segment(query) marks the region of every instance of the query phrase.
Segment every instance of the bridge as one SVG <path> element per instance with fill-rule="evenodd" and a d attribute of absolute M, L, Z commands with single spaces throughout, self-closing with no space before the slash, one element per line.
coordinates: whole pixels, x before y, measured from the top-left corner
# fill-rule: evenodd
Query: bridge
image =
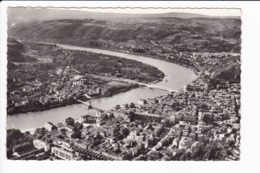
<path fill-rule="evenodd" d="M 78 99 L 74 99 L 77 101 L 88 107 L 88 109 L 94 109 L 101 112 L 103 112 L 105 111 L 99 108 L 93 107 L 90 102 L 91 101 L 85 102 L 83 101 Z"/>
<path fill-rule="evenodd" d="M 171 93 L 176 92 L 178 92 L 178 90 L 172 89 L 166 87 L 151 85 L 152 84 L 140 83 L 141 82 L 137 83 L 141 86 L 145 86 L 151 89 L 154 89 L 166 91 Z"/>

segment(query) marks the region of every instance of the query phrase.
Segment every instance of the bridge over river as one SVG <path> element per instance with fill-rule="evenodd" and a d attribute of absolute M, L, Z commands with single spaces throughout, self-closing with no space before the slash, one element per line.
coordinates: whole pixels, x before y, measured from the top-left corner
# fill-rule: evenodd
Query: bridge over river
<path fill-rule="evenodd" d="M 121 105 L 132 102 L 135 103 L 140 99 L 145 99 L 158 97 L 164 95 L 169 92 L 182 89 L 186 85 L 190 83 L 197 78 L 196 74 L 191 70 L 185 67 L 169 62 L 138 55 L 130 54 L 125 53 L 99 49 L 90 48 L 86 48 L 68 45 L 57 45 L 64 49 L 77 50 L 81 51 L 85 51 L 97 53 L 101 53 L 104 55 L 108 55 L 125 58 L 138 61 L 145 64 L 153 66 L 157 68 L 162 71 L 165 75 L 163 79 L 157 83 L 149 83 L 149 84 L 134 82 L 145 87 L 140 87 L 108 97 L 101 98 L 97 99 L 91 99 L 91 104 L 94 109 L 86 110 L 86 106 L 82 104 L 69 105 L 62 107 L 55 108 L 48 110 L 37 112 L 30 112 L 7 116 L 7 129 L 14 127 L 18 129 L 23 130 L 39 127 L 43 127 L 44 123 L 51 121 L 53 123 L 61 122 L 68 117 L 77 118 L 83 115 L 86 115 L 90 110 L 94 113 L 97 108 L 104 110 L 109 110 L 117 105 Z M 124 82 L 130 82 L 129 80 Z"/>
<path fill-rule="evenodd" d="M 137 83 L 141 86 L 145 86 L 151 89 L 156 89 L 171 92 L 169 93 L 178 92 L 178 90 L 165 87 L 156 85 L 149 84 L 143 83 L 138 82 L 140 83 Z"/>
<path fill-rule="evenodd" d="M 78 99 L 75 100 L 77 101 L 88 107 L 88 109 L 94 109 L 100 112 L 104 112 L 104 110 L 100 109 L 101 108 L 93 107 L 91 104 L 91 100 L 87 101 L 83 101 Z"/>
<path fill-rule="evenodd" d="M 105 79 L 121 82 L 136 84 L 138 84 L 138 85 L 147 87 L 151 89 L 157 89 L 165 91 L 172 93 L 173 92 L 178 92 L 178 90 L 174 89 L 172 89 L 168 87 L 159 86 L 155 84 L 149 84 L 135 81 L 135 80 L 120 78 L 113 77 L 101 76 L 90 74 L 85 74 L 92 77 Z"/>

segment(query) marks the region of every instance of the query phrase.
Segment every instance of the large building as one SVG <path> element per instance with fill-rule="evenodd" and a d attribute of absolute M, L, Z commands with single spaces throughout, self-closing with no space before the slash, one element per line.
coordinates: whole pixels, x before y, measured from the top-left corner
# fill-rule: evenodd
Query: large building
<path fill-rule="evenodd" d="M 130 122 L 137 120 L 152 122 L 162 122 L 160 121 L 164 118 L 156 114 L 143 113 L 139 112 L 130 112 L 129 114 L 129 118 Z"/>
<path fill-rule="evenodd" d="M 34 139 L 36 140 L 33 140 L 34 147 L 40 149 L 42 149 L 43 147 L 44 151 L 49 151 L 50 149 L 50 144 L 44 141 L 38 139 Z"/>
<path fill-rule="evenodd" d="M 54 155 L 62 159 L 67 160 L 74 160 L 75 156 L 72 152 L 64 150 L 64 149 L 56 147 L 52 147 L 51 152 L 55 154 Z"/>

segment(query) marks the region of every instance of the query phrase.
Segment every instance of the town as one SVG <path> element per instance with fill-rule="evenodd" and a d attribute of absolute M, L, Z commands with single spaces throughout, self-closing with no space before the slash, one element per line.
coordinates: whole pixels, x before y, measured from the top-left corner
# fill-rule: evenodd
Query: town
<path fill-rule="evenodd" d="M 53 110 L 59 107 L 77 104 L 83 107 L 84 114 L 74 114 L 70 111 L 56 112 L 44 119 L 44 123 L 32 129 L 7 128 L 7 158 L 11 160 L 80 160 L 135 161 L 240 161 L 240 122 L 241 118 L 240 107 L 241 41 L 241 20 L 239 16 L 233 17 L 221 17 L 202 15 L 190 13 L 132 14 L 120 15 L 109 13 L 105 17 L 99 13 L 90 13 L 83 11 L 79 13 L 72 11 L 48 9 L 51 14 L 55 14 L 51 19 L 39 10 L 23 9 L 20 12 L 26 15 L 36 13 L 42 14 L 41 18 L 36 20 L 29 17 L 27 22 L 22 21 L 15 9 L 10 9 L 9 13 L 15 16 L 8 21 L 7 84 L 7 116 L 14 117 L 21 113 L 36 113 L 42 111 Z M 107 109 L 96 107 L 93 102 L 99 99 L 113 98 L 118 102 Z M 126 97 L 115 96 L 136 90 L 140 91 Z M 63 118 L 58 123 L 54 116 Z M 26 120 L 26 124 L 34 124 Z M 110 104 L 109 100 L 103 104 Z M 135 101 L 131 100 L 134 94 Z"/>
<path fill-rule="evenodd" d="M 62 122 L 55 124 L 48 122 L 41 128 L 37 128 L 33 133 L 27 132 L 23 133 L 18 130 L 11 129 L 7 131 L 8 138 L 7 143 L 8 150 L 7 152 L 8 158 L 16 160 L 117 160 L 239 160 L 240 152 L 240 70 L 240 56 L 231 54 L 193 54 L 188 57 L 197 64 L 199 71 L 197 80 L 186 86 L 180 91 L 163 96 L 149 99 L 142 99 L 135 103 L 119 105 L 109 111 L 97 110 L 93 109 L 92 114 L 88 114 L 75 119 L 68 117 Z M 223 67 L 223 64 L 229 64 L 229 67 Z M 91 109 L 91 102 L 88 108 Z"/>
<path fill-rule="evenodd" d="M 106 97 L 138 87 L 140 81 L 144 84 L 152 83 L 160 81 L 165 75 L 156 68 L 139 62 L 117 57 L 109 56 L 83 51 L 75 51 L 62 49 L 55 45 L 50 45 L 26 43 L 21 43 L 14 39 L 9 39 L 9 53 L 8 88 L 8 102 L 7 111 L 9 115 L 25 112 L 44 110 L 67 105 L 79 103 L 78 99 L 85 101 L 94 98 Z M 15 46 L 22 46 L 24 50 L 24 55 L 20 52 L 14 51 Z M 26 56 L 25 62 L 20 62 L 21 57 Z"/>

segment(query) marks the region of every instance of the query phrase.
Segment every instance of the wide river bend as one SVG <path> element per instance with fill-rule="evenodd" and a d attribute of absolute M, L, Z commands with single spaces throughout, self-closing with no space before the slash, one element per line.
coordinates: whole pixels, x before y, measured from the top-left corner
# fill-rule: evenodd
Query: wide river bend
<path fill-rule="evenodd" d="M 87 51 L 97 53 L 101 53 L 105 55 L 109 55 L 116 56 L 138 61 L 158 68 L 160 70 L 165 74 L 164 80 L 152 85 L 164 88 L 175 90 L 179 90 L 196 79 L 195 73 L 190 69 L 177 64 L 147 57 L 132 54 L 99 49 L 91 48 L 87 48 L 67 45 L 57 44 L 59 46 L 65 49 Z M 32 112 L 17 114 L 11 116 L 7 116 L 7 129 L 12 128 L 16 128 L 21 130 L 30 129 L 38 127 L 42 127 L 45 123 L 50 121 L 54 123 L 61 122 L 68 117 L 78 118 L 80 116 L 85 115 L 88 111 L 86 106 L 82 104 L 75 104 L 62 107 L 56 108 L 40 112 Z M 156 89 L 150 89 L 146 87 L 140 87 L 126 92 L 117 94 L 113 96 L 97 99 L 92 100 L 91 102 L 93 106 L 104 110 L 108 110 L 112 108 L 117 104 L 122 105 L 122 104 L 134 102 L 135 103 L 140 99 L 152 98 L 170 93 L 165 91 Z"/>

